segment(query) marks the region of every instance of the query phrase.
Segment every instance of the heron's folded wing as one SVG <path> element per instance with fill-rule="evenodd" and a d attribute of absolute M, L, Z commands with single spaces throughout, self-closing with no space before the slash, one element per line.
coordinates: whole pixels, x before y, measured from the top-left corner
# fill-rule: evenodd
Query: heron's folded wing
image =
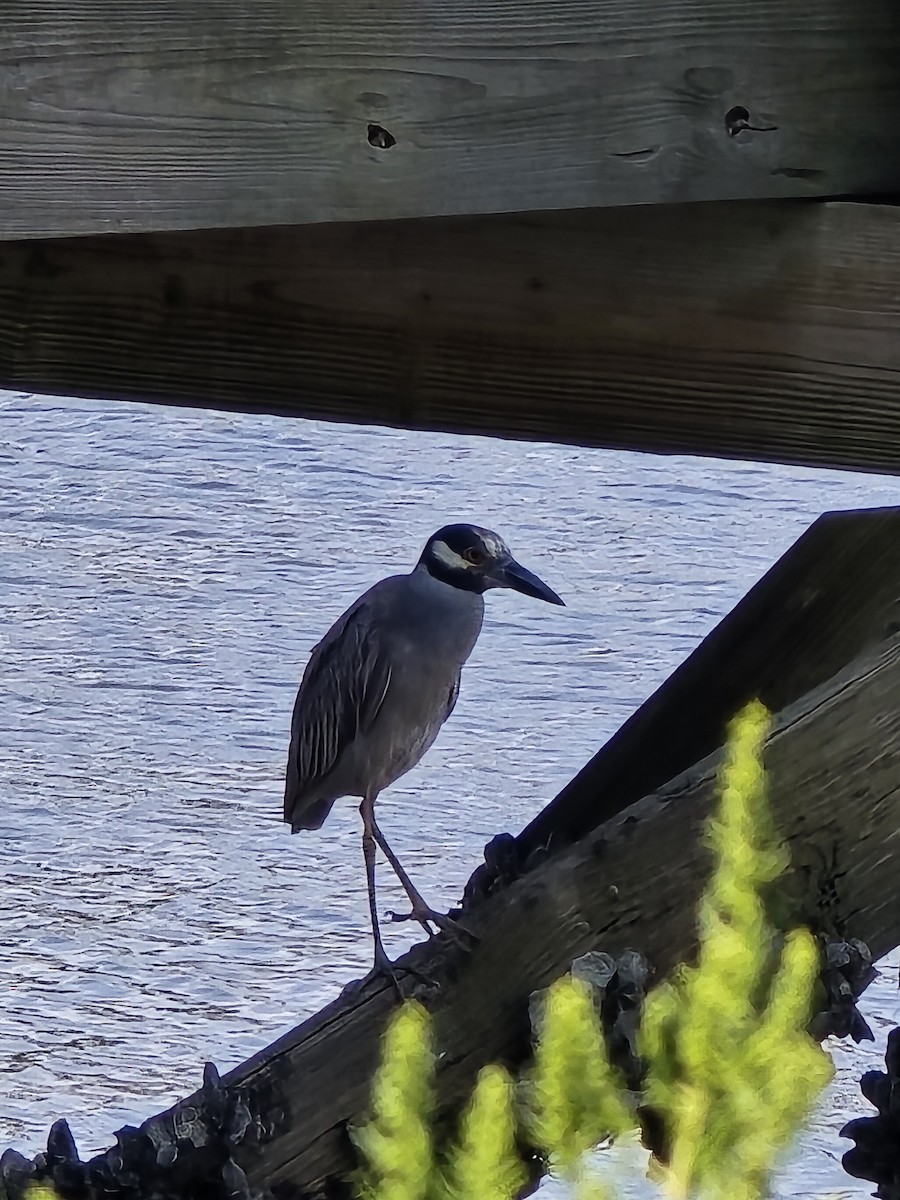
<path fill-rule="evenodd" d="M 390 683 L 391 671 L 387 657 L 379 648 L 377 633 L 373 630 L 368 607 L 364 604 L 349 611 L 343 621 L 334 626 L 314 650 L 307 665 L 294 706 L 285 798 L 285 819 L 290 820 L 303 793 L 330 773 L 357 734 L 370 728 L 383 702 Z"/>

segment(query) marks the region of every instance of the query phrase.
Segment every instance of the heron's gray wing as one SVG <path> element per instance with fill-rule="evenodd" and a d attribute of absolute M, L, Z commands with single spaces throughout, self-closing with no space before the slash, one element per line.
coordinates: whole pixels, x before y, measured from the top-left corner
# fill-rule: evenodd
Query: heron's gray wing
<path fill-rule="evenodd" d="M 391 678 L 390 664 L 379 643 L 372 621 L 372 612 L 367 604 L 361 603 L 350 610 L 329 632 L 314 650 L 307 665 L 294 705 L 285 794 L 284 819 L 296 823 L 306 802 L 316 804 L 315 785 L 326 777 L 338 763 L 341 755 L 359 733 L 369 730 L 383 703 Z"/>

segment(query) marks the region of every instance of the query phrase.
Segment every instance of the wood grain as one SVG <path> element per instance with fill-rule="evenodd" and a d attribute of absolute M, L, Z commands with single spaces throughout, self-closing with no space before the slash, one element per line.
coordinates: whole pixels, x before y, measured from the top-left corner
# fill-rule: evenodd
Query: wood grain
<path fill-rule="evenodd" d="M 0 244 L 0 386 L 38 391 L 204 404 L 370 423 L 667 452 L 684 452 L 897 472 L 900 466 L 900 209 L 886 205 L 784 201 L 666 206 L 583 212 Z"/>
<path fill-rule="evenodd" d="M 456 0 L 446 3 L 292 0 L 150 0 L 140 5 L 104 0 L 6 0 L 0 32 L 0 238 L 361 220 L 714 199 L 856 194 L 897 190 L 900 183 L 900 11 L 894 0 L 558 0 Z"/>
<path fill-rule="evenodd" d="M 597 948 L 612 953 L 638 946 L 661 975 L 691 954 L 695 943 L 694 907 L 710 866 L 702 831 L 715 803 L 718 753 L 602 824 L 576 846 L 544 863 L 470 916 L 481 940 L 471 956 L 439 942 L 417 946 L 406 959 L 441 985 L 418 993 L 434 1015 L 438 1052 L 437 1096 L 443 1116 L 458 1110 L 479 1068 L 489 1060 L 521 1065 L 528 1051 L 527 1005 L 530 994 L 563 973 L 575 957 Z M 895 883 L 900 824 L 900 639 L 896 635 L 784 712 L 766 750 L 773 809 L 793 855 L 792 893 L 808 921 L 864 939 L 876 957 L 895 947 L 900 929 L 900 894 Z M 254 1193 L 271 1189 L 277 1195 L 339 1195 L 333 1184 L 351 1169 L 354 1161 L 346 1124 L 362 1121 L 383 1026 L 394 1002 L 391 990 L 371 990 L 339 1000 L 227 1076 L 228 1085 L 240 1085 L 276 1127 L 264 1144 L 238 1147 L 235 1155 Z M 177 1164 L 179 1187 L 190 1189 L 192 1166 L 208 1179 L 208 1154 L 183 1145 Z M 160 1130 L 178 1114 L 198 1110 L 196 1095 L 141 1127 L 147 1132 Z"/>

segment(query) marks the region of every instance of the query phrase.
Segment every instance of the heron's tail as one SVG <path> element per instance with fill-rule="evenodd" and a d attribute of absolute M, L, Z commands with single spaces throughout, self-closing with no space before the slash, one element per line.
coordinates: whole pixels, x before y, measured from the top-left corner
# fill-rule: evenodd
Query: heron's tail
<path fill-rule="evenodd" d="M 296 833 L 302 830 L 316 830 L 322 827 L 334 804 L 334 800 L 302 800 L 289 804 L 286 797 L 284 819 L 291 824 L 291 832 Z"/>

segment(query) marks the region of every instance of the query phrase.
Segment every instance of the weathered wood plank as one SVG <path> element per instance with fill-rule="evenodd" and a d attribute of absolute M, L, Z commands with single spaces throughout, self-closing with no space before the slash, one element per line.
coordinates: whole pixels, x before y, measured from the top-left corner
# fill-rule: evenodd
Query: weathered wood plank
<path fill-rule="evenodd" d="M 900 210 L 890 205 L 786 202 L 693 205 L 502 217 L 0 244 L 0 386 L 70 394 L 117 396 L 277 411 L 315 417 L 668 452 L 686 452 L 891 471 L 900 469 Z"/>
<path fill-rule="evenodd" d="M 111 0 L 13 0 L 4 5 L 0 37 L 0 238 L 393 218 L 711 199 L 854 194 L 900 188 L 900 16 L 895 0 L 556 0 L 457 0 L 444 4 L 250 0 L 151 0 L 139 6 Z"/>

